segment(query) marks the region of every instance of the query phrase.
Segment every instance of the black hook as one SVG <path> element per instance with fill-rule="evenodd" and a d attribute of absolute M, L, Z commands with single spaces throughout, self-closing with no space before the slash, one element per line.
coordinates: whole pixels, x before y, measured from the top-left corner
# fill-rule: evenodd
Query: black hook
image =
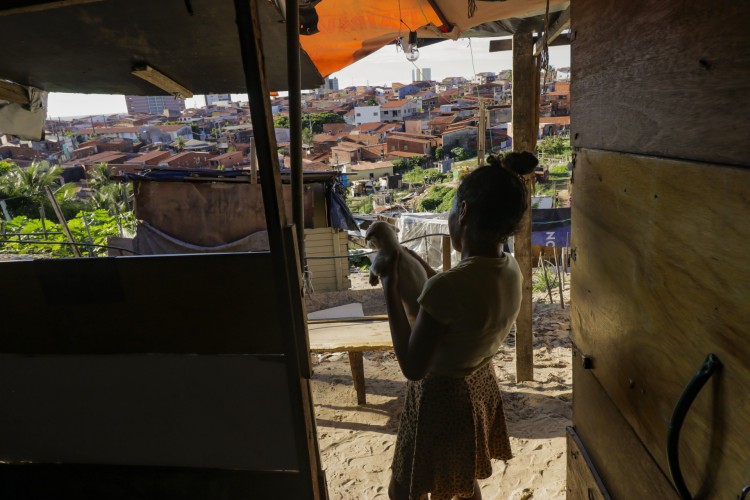
<path fill-rule="evenodd" d="M 707 381 L 722 365 L 718 358 L 713 354 L 708 354 L 704 362 L 685 388 L 676 405 L 668 428 L 667 445 L 668 462 L 673 481 L 681 500 L 692 500 L 693 498 L 684 480 L 679 463 L 679 442 L 680 432 L 686 416 L 693 402 Z"/>
<path fill-rule="evenodd" d="M 748 486 L 745 486 L 738 497 L 738 500 L 746 500 L 747 497 L 750 492 L 750 485 L 746 485 Z"/>

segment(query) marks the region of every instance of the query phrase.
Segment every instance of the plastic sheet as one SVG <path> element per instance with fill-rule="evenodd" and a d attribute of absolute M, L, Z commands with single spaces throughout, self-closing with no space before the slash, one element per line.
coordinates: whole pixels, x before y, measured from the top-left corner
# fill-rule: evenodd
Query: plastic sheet
<path fill-rule="evenodd" d="M 401 215 L 396 224 L 399 230 L 399 238 L 402 242 L 415 238 L 420 238 L 404 244 L 408 248 L 416 252 L 436 270 L 442 270 L 442 236 L 435 236 L 423 237 L 429 234 L 441 234 L 448 235 L 448 214 L 422 213 L 410 213 Z M 460 260 L 460 255 L 453 249 L 451 255 L 451 263 L 455 266 Z"/>

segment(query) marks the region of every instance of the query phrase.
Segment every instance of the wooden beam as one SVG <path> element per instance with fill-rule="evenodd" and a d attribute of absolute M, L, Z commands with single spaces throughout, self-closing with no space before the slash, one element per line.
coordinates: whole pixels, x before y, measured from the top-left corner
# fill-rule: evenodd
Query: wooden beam
<path fill-rule="evenodd" d="M 0 9 L 0 16 L 19 14 L 24 14 L 37 12 L 59 8 L 103 1 L 101 0 L 68 0 L 48 1 L 50 0 L 22 1 L 3 2 L 4 4 Z"/>
<path fill-rule="evenodd" d="M 184 99 L 193 97 L 193 92 L 149 65 L 144 65 L 146 66 L 134 68 L 131 74 L 146 81 L 176 97 Z"/>
<path fill-rule="evenodd" d="M 319 452 L 309 382 L 302 374 L 310 374 L 310 358 L 300 347 L 307 347 L 306 332 L 299 329 L 299 321 L 295 321 L 294 315 L 303 311 L 298 287 L 300 274 L 299 261 L 292 242 L 284 236 L 288 230 L 282 192 L 279 163 L 267 80 L 259 14 L 259 3 L 263 0 L 234 0 L 240 46 L 253 127 L 266 221 L 272 260 L 276 300 L 283 312 L 277 317 L 287 335 L 284 336 L 287 373 L 289 380 L 292 418 L 296 423 L 304 422 L 304 429 L 295 424 L 295 441 L 300 473 L 305 483 L 309 485 L 309 499 L 327 498 L 322 471 L 319 461 Z"/>
<path fill-rule="evenodd" d="M 562 11 L 555 21 L 549 28 L 547 39 L 548 46 L 560 36 L 562 32 L 570 27 L 570 6 L 566 10 Z M 543 51 L 543 39 L 539 38 L 534 45 L 534 50 L 533 52 L 534 56 L 538 56 Z"/>
<path fill-rule="evenodd" d="M 502 39 L 498 40 L 490 40 L 489 52 L 497 52 L 512 51 L 512 39 Z M 548 46 L 562 46 L 571 44 L 571 38 L 569 33 L 562 33 L 552 41 L 548 43 Z M 533 41 L 535 43 L 539 41 L 539 37 L 534 37 Z"/>
<path fill-rule="evenodd" d="M 527 151 L 534 152 L 536 144 L 537 130 L 538 103 L 536 90 L 539 82 L 539 71 L 533 53 L 533 40 L 531 31 L 515 33 L 513 39 L 513 71 L 512 75 L 513 93 L 512 112 L 513 152 Z M 517 381 L 533 380 L 532 292 L 531 211 L 529 208 L 522 219 L 514 241 L 515 256 L 521 270 L 523 278 L 521 309 L 516 322 L 516 373 Z M 531 206 L 531 174 L 526 179 L 528 191 L 527 206 Z"/>
<path fill-rule="evenodd" d="M 28 105 L 30 102 L 29 94 L 26 88 L 16 83 L 0 80 L 0 99 L 24 105 Z"/>

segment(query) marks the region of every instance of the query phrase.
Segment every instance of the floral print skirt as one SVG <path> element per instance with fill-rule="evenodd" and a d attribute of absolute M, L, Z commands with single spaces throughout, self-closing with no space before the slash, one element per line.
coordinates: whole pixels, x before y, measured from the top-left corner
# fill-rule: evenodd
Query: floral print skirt
<path fill-rule="evenodd" d="M 455 496 L 470 497 L 473 493 L 475 479 L 484 479 L 492 474 L 491 459 L 509 460 L 512 456 L 506 426 L 501 395 L 492 364 L 488 363 L 467 377 L 457 378 L 429 375 L 421 381 L 408 381 L 404 409 L 401 416 L 392 468 L 394 479 L 403 487 L 409 490 L 411 500 L 420 500 L 430 493 L 432 500 L 450 500 Z"/>

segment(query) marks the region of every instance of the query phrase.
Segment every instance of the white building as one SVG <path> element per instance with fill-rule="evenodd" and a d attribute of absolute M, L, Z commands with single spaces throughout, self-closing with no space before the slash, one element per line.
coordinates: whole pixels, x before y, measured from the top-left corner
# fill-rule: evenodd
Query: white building
<path fill-rule="evenodd" d="M 381 119 L 385 122 L 398 122 L 403 121 L 404 118 L 414 115 L 417 111 L 417 107 L 413 100 L 409 99 L 405 99 L 401 100 L 387 101 L 382 107 Z"/>
<path fill-rule="evenodd" d="M 206 106 L 211 106 L 219 102 L 231 102 L 231 94 L 208 94 L 204 96 L 206 101 Z"/>
<path fill-rule="evenodd" d="M 431 68 L 416 68 L 412 70 L 412 82 L 423 81 L 431 81 Z"/>
<path fill-rule="evenodd" d="M 380 109 L 380 105 L 375 106 L 356 106 L 354 109 L 355 116 L 354 120 L 354 124 L 358 126 L 365 123 L 381 122 Z"/>

